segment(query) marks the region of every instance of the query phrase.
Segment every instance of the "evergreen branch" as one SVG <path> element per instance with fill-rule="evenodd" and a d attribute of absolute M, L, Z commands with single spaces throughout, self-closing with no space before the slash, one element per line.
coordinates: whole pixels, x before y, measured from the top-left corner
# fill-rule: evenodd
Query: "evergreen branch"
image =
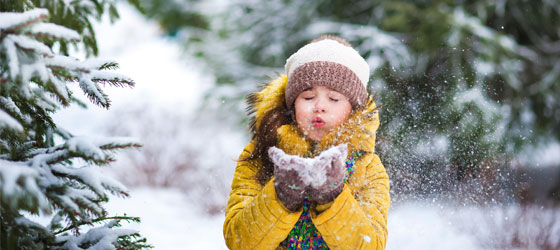
<path fill-rule="evenodd" d="M 75 169 L 62 166 L 58 167 L 54 166 L 51 170 L 53 175 L 63 178 L 67 178 L 75 181 L 82 185 L 86 186 L 98 196 L 101 200 L 105 200 L 106 196 L 105 192 L 106 190 L 112 193 L 121 195 L 125 197 L 129 195 L 120 184 L 110 178 L 108 178 L 101 180 L 100 176 L 96 176 L 95 172 L 91 171 L 92 166 L 79 168 Z"/>
<path fill-rule="evenodd" d="M 110 105 L 110 101 L 109 97 L 105 94 L 99 86 L 99 85 L 87 78 L 80 78 L 79 87 L 83 90 L 86 95 L 93 103 L 102 107 L 108 109 Z"/>
<path fill-rule="evenodd" d="M 134 234 L 129 235 L 129 237 L 123 237 L 118 239 L 118 244 L 119 242 L 120 247 L 116 248 L 119 250 L 129 250 L 148 249 L 153 248 L 153 246 L 145 243 L 147 242 L 146 238 L 140 237 L 142 236 L 138 233 L 134 233 Z M 131 237 L 134 238 L 135 242 L 132 242 L 127 238 Z M 141 239 L 136 239 L 139 238 Z"/>
<path fill-rule="evenodd" d="M 22 34 L 24 34 L 29 37 L 33 37 L 37 39 L 52 40 L 68 40 L 72 42 L 79 42 L 79 39 L 66 39 L 63 37 L 45 33 L 36 33 L 26 32 Z"/>
<path fill-rule="evenodd" d="M 66 88 L 66 83 L 57 78 L 54 74 L 50 74 L 49 79 L 47 83 L 48 88 L 57 98 L 60 103 L 65 106 L 69 105 L 70 101 L 70 99 L 67 87 Z"/>
<path fill-rule="evenodd" d="M 100 18 L 109 4 L 110 18 L 118 18 L 117 9 L 108 1 L 56 1 L 52 3 L 48 1 L 32 2 L 25 0 L 23 5 L 31 8 L 42 5 L 52 10 L 50 14 L 57 23 L 70 23 L 64 26 L 51 23 L 41 23 L 49 17 L 49 10 L 43 9 L 29 11 L 22 13 L 0 13 L 0 50 L 1 70 L 0 123 L 20 124 L 20 134 L 8 129 L 0 128 L 1 137 L 0 142 L 0 196 L 2 204 L 8 204 L 8 208 L 14 211 L 13 215 L 2 213 L 2 223 L 17 218 L 20 210 L 35 213 L 40 209 L 53 209 L 58 215 L 58 219 L 65 220 L 64 225 L 56 221 L 43 231 L 61 235 L 75 229 L 75 235 L 58 237 L 39 234 L 34 234 L 35 228 L 28 223 L 6 230 L 12 235 L 7 238 L 14 242 L 26 241 L 25 249 L 91 248 L 106 249 L 112 247 L 122 249 L 136 249 L 149 247 L 135 230 L 112 228 L 119 226 L 118 220 L 139 221 L 136 217 L 118 216 L 108 217 L 102 203 L 108 201 L 109 193 L 124 196 L 128 195 L 126 188 L 117 181 L 106 177 L 97 166 L 78 168 L 72 167 L 74 158 L 80 158 L 93 165 L 103 165 L 115 159 L 110 151 L 131 147 L 140 147 L 139 143 L 129 140 L 83 140 L 62 129 L 58 129 L 50 114 L 60 108 L 60 103 L 67 105 L 72 102 L 86 106 L 73 97 L 66 84 L 70 82 L 77 82 L 93 103 L 106 107 L 110 104 L 109 98 L 102 90 L 99 83 L 115 86 L 134 86 L 133 80 L 124 76 L 99 71 L 119 68 L 118 64 L 112 61 L 92 60 L 80 61 L 67 56 L 69 44 L 84 45 L 88 56 L 97 53 L 96 35 L 89 18 Z M 109 220 L 106 226 L 92 229 L 81 235 L 78 229 L 84 225 L 89 225 Z M 65 144 L 55 145 L 54 139 L 56 135 L 66 140 Z M 60 46 L 59 52 L 51 50 L 57 41 Z M 6 232 L 5 227 L 1 227 L 0 233 Z M 7 166 L 5 162 L 19 167 Z M 10 195 L 2 195 L 5 190 Z"/>
<path fill-rule="evenodd" d="M 15 33 L 15 31 L 20 30 L 31 25 L 36 23 L 47 19 L 48 17 L 48 11 L 44 9 L 35 9 L 37 10 L 32 10 L 27 12 L 21 13 L 8 13 L 14 16 L 11 18 L 20 18 L 25 17 L 26 14 L 31 15 L 35 14 L 37 11 L 38 15 L 22 23 L 16 24 L 15 26 L 11 26 L 1 27 L 0 30 L 5 30 L 4 32 L 0 32 L 0 40 L 2 40 L 5 35 L 11 33 Z"/>
<path fill-rule="evenodd" d="M 127 148 L 133 147 L 138 148 L 142 147 L 143 145 L 139 143 L 133 142 L 129 143 L 123 144 L 108 144 L 100 147 L 101 149 L 106 150 L 122 149 Z"/>
<path fill-rule="evenodd" d="M 57 151 L 64 150 L 64 145 L 57 145 L 57 146 L 46 148 L 37 148 L 33 150 L 32 150 L 27 154 L 26 155 L 27 158 L 32 158 L 38 155 L 43 154 L 49 154 L 53 153 Z M 37 145 L 33 145 L 31 146 L 35 146 Z"/>
<path fill-rule="evenodd" d="M 76 64 L 70 65 L 58 65 L 54 62 L 52 61 L 48 61 L 46 66 L 52 69 L 62 71 L 66 71 L 71 70 L 78 73 L 90 73 L 91 71 L 92 70 L 84 67 L 81 67 L 74 65 Z M 69 80 L 74 80 L 78 77 L 72 76 L 67 76 L 66 78 Z M 69 59 L 70 59 L 70 57 L 66 57 Z M 57 57 L 60 58 L 60 56 Z"/>
<path fill-rule="evenodd" d="M 119 67 L 118 63 L 113 61 L 109 61 L 109 62 L 104 63 L 96 69 L 100 70 L 104 70 L 108 69 L 111 70 L 118 69 Z"/>
<path fill-rule="evenodd" d="M 1 138 L 0 141 L 0 152 L 9 152 L 10 147 L 11 148 L 7 139 L 8 138 Z M 0 154 L 0 160 L 9 160 L 10 158 L 10 154 L 8 153 L 3 153 L 5 154 Z"/>
<path fill-rule="evenodd" d="M 78 228 L 84 225 L 93 225 L 94 223 L 98 223 L 107 220 L 124 220 L 128 222 L 132 221 L 135 222 L 140 222 L 140 218 L 138 217 L 131 217 L 124 215 L 126 216 L 121 216 L 103 217 L 97 218 L 90 221 L 79 221 L 76 223 L 72 224 L 72 225 L 60 230 L 53 233 L 55 235 L 61 234 L 61 233 Z"/>
<path fill-rule="evenodd" d="M 15 131 L 21 133 L 23 133 L 24 130 L 22 125 L 16 119 L 6 112 L 1 109 L 0 110 L 0 130 L 4 128 L 7 128 Z"/>
<path fill-rule="evenodd" d="M 47 210 L 48 206 L 44 201 L 45 196 L 38 186 L 39 173 L 36 170 L 25 165 L 20 162 L 16 162 L 7 160 L 0 160 L 0 202 L 3 204 L 2 207 L 23 209 L 33 213 L 37 213 L 39 209 Z"/>
<path fill-rule="evenodd" d="M 101 205 L 100 203 L 108 200 L 104 193 L 102 197 L 98 197 L 98 194 L 90 189 L 85 189 L 73 188 L 66 191 L 64 195 L 70 198 L 71 201 L 82 210 L 84 210 L 80 212 L 81 217 L 85 217 L 89 218 L 88 212 L 93 215 L 98 216 L 104 216 L 108 213 Z"/>
<path fill-rule="evenodd" d="M 53 157 L 49 159 L 46 163 L 51 164 L 62 162 L 69 160 L 73 158 L 80 158 L 84 160 L 85 161 L 93 163 L 99 165 L 104 165 L 109 163 L 110 162 L 115 160 L 109 156 L 107 156 L 103 158 L 99 158 L 96 156 L 94 156 L 79 152 L 73 152 L 66 149 L 64 149 L 62 153 L 58 154 L 52 154 Z"/>
<path fill-rule="evenodd" d="M 100 83 L 104 85 L 107 84 L 116 87 L 128 87 L 132 88 L 135 86 L 135 82 L 133 81 L 124 80 L 120 79 L 111 80 L 103 79 L 99 79 L 93 78 L 92 81 L 98 83 Z"/>
<path fill-rule="evenodd" d="M 112 86 L 122 87 L 126 86 L 131 87 L 135 85 L 134 81 L 128 77 L 120 74 L 101 71 L 94 69 L 114 69 L 118 67 L 117 62 L 108 61 L 90 60 L 82 62 L 78 62 L 68 57 L 60 56 L 56 56 L 47 60 L 47 65 L 57 77 L 63 78 L 67 81 L 72 81 L 79 82 L 80 87 L 88 98 L 95 104 L 107 108 L 110 106 L 110 101 L 108 97 L 99 86 L 98 83 L 109 84 Z M 64 101 L 66 99 L 61 97 Z"/>
<path fill-rule="evenodd" d="M 130 78 L 126 76 L 116 73 L 101 71 L 92 71 L 90 75 L 87 76 L 90 76 L 92 81 L 96 82 L 100 82 L 105 84 L 109 84 L 113 86 L 124 87 L 122 86 L 127 86 L 132 87 L 135 85 L 134 81 Z"/>
<path fill-rule="evenodd" d="M 93 72 L 97 75 L 105 76 L 108 75 L 114 76 L 118 76 L 122 78 L 129 78 L 120 74 L 112 73 L 106 73 L 99 70 L 111 69 L 118 69 L 118 63 L 112 61 L 102 60 L 96 60 L 92 59 L 84 61 L 78 61 L 77 59 L 66 56 L 55 55 L 47 60 L 47 64 L 49 68 L 63 70 L 70 70 L 79 73 L 84 73 L 88 74 Z"/>
<path fill-rule="evenodd" d="M 66 186 L 62 183 L 57 183 L 46 187 L 45 193 L 53 208 L 60 209 L 59 214 L 62 215 L 66 215 L 67 219 L 69 219 L 71 223 L 75 223 L 79 220 L 75 217 L 80 214 L 78 210 L 69 206 L 62 201 L 61 194 L 65 193 Z"/>
<path fill-rule="evenodd" d="M 57 237 L 57 241 L 63 243 L 63 249 L 136 249 L 141 249 L 134 246 L 137 246 L 143 248 L 150 248 L 151 246 L 144 244 L 145 240 L 136 238 L 140 237 L 137 230 L 123 229 L 115 229 L 121 226 L 118 220 L 112 220 L 103 226 L 90 229 L 84 234 L 74 236 L 70 235 L 66 235 Z"/>
<path fill-rule="evenodd" d="M 73 158 L 80 158 L 85 161 L 100 165 L 108 164 L 110 162 L 114 160 L 112 157 L 108 156 L 101 158 L 97 156 L 88 155 L 88 154 L 80 152 L 70 151 L 64 148 L 61 148 L 54 152 L 47 153 L 41 154 L 37 152 L 34 152 L 35 156 L 26 162 L 32 166 L 38 166 L 42 163 L 49 165 L 67 161 Z"/>
<path fill-rule="evenodd" d="M 49 47 L 42 43 L 22 35 L 10 35 L 5 39 L 11 39 L 14 43 L 17 48 L 26 52 L 31 53 L 39 54 L 45 57 L 52 57 L 54 56 L 51 51 Z"/>
<path fill-rule="evenodd" d="M 34 88 L 33 91 L 37 97 L 36 100 L 37 104 L 44 109 L 51 112 L 56 110 L 60 107 L 53 100 L 53 99 L 45 95 L 46 90 L 45 92 L 42 88 Z M 62 102 L 62 99 L 57 101 Z"/>
<path fill-rule="evenodd" d="M 26 100 L 22 102 L 17 102 L 21 105 L 21 109 L 25 111 L 29 115 L 30 119 L 28 122 L 30 126 L 38 126 L 35 130 L 42 129 L 46 129 L 55 128 L 56 126 L 52 118 L 47 111 L 40 107 L 36 104 L 34 99 Z M 42 141 L 41 139 L 36 141 Z"/>
<path fill-rule="evenodd" d="M 62 148 L 53 152 L 41 154 L 37 154 L 31 158 L 28 162 L 33 167 L 38 167 L 42 164 L 52 164 L 67 160 L 71 158 L 70 154 L 67 149 Z"/>
<path fill-rule="evenodd" d="M 59 183 L 48 187 L 45 194 L 53 206 L 59 210 L 57 216 L 60 218 L 65 217 L 68 221 L 69 224 L 75 224 L 80 222 L 90 222 L 92 217 L 106 217 L 107 212 L 100 203 L 108 201 L 108 199 L 105 195 L 97 200 L 93 197 L 97 195 L 92 190 L 75 188 L 71 187 L 73 183 L 61 179 Z M 80 191 L 91 192 L 88 194 L 83 192 L 75 194 Z M 54 227 L 62 228 L 61 224 Z M 76 184 L 82 184 L 76 182 Z M 68 188 L 74 188 L 71 190 Z"/>
<path fill-rule="evenodd" d="M 142 147 L 142 144 L 134 141 L 131 141 L 130 138 L 110 138 L 106 140 L 116 140 L 106 142 L 102 141 L 98 142 L 91 142 L 81 137 L 71 137 L 66 143 L 52 147 L 46 148 L 36 149 L 25 155 L 28 160 L 28 164 L 32 166 L 36 166 L 41 163 L 52 164 L 69 160 L 78 157 L 83 159 L 86 161 L 91 161 L 97 164 L 106 164 L 113 160 L 111 156 L 104 154 L 102 150 L 106 151 L 109 150 L 122 149 L 134 147 L 137 148 Z"/>
<path fill-rule="evenodd" d="M 51 23 L 40 23 L 31 27 L 31 29 L 24 34 L 29 36 L 40 37 L 56 40 L 64 40 L 69 41 L 76 42 L 80 41 L 80 35 L 75 31 L 71 29 L 66 28 L 66 27 Z"/>

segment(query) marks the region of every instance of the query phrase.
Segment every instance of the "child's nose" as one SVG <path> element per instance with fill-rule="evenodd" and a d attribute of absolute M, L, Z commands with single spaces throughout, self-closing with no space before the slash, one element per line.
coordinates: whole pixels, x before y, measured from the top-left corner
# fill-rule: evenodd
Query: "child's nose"
<path fill-rule="evenodd" d="M 323 100 L 318 100 L 315 102 L 314 111 L 317 112 L 321 112 L 321 113 L 326 111 L 326 106 Z"/>

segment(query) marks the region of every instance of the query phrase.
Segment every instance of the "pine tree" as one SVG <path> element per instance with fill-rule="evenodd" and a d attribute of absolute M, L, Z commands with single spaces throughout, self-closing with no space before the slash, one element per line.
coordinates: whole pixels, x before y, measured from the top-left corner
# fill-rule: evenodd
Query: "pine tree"
<path fill-rule="evenodd" d="M 128 77 L 109 71 L 118 67 L 117 62 L 94 59 L 78 60 L 68 55 L 68 45 L 81 46 L 90 55 L 98 53 L 90 17 L 100 18 L 107 8 L 113 18 L 119 17 L 112 1 L 3 1 L 0 16 L 0 249 L 141 249 L 150 248 L 145 239 L 135 230 L 119 228 L 122 222 L 139 222 L 139 218 L 125 215 L 111 217 L 103 206 L 110 194 L 127 197 L 127 190 L 123 185 L 104 174 L 102 167 L 115 159 L 114 154 L 117 150 L 142 146 L 132 138 L 105 138 L 94 136 L 76 136 L 56 124 L 51 117 L 54 112 L 73 103 L 84 106 L 66 86 L 71 83 L 78 83 L 82 91 L 93 103 L 108 109 L 111 102 L 99 84 L 114 86 L 134 86 L 134 81 Z M 52 221 L 46 226 L 35 222 L 30 218 L 30 214 L 52 214 Z"/>

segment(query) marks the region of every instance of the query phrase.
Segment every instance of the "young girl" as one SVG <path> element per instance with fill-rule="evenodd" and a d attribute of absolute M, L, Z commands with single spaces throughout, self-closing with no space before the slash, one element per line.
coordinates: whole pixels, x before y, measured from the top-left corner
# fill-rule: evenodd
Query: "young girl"
<path fill-rule="evenodd" d="M 254 116 L 252 122 L 253 139 L 244 149 L 238 161 L 226 210 L 224 233 L 227 246 L 232 249 L 384 249 L 387 238 L 387 214 L 390 203 L 388 176 L 379 158 L 374 152 L 375 137 L 379 122 L 376 106 L 366 90 L 370 72 L 368 64 L 348 42 L 337 36 L 322 36 L 301 48 L 288 59 L 285 67 L 287 75 L 283 75 L 264 86 L 263 90 L 250 96 L 249 101 Z"/>

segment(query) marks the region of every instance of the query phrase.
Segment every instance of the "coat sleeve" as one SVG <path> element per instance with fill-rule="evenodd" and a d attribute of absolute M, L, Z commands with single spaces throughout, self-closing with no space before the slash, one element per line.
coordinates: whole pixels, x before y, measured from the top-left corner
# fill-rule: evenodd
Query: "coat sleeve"
<path fill-rule="evenodd" d="M 330 249 L 371 249 L 380 250 L 385 249 L 387 238 L 387 215 L 390 203 L 388 176 L 379 158 L 376 154 L 370 153 L 367 157 L 370 162 L 367 166 L 363 181 L 359 180 L 361 184 L 357 188 L 353 185 L 355 190 L 351 190 L 350 185 L 346 184 L 341 194 L 332 202 L 322 206 L 318 206 L 316 213 L 312 213 L 312 220 Z"/>
<path fill-rule="evenodd" d="M 276 195 L 274 186 L 273 179 L 263 186 L 256 181 L 257 166 L 250 161 L 239 161 L 236 167 L 226 209 L 225 220 L 223 230 L 225 241 L 229 249 L 276 249 L 279 245 L 287 236 L 299 218 L 301 211 L 295 212 L 291 212 L 285 208 Z M 247 158 L 254 149 L 254 142 L 250 142 L 245 148 L 239 159 Z"/>

